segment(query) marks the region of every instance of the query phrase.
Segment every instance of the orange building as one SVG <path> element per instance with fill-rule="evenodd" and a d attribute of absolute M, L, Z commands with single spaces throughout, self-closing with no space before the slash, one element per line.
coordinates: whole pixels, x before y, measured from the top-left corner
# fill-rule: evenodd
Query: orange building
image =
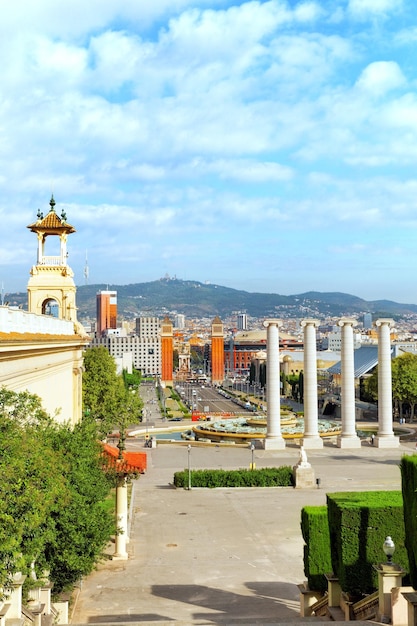
<path fill-rule="evenodd" d="M 165 387 L 173 385 L 173 322 L 167 317 L 165 317 L 161 325 L 161 383 Z"/>
<path fill-rule="evenodd" d="M 224 329 L 223 324 L 218 315 L 213 321 L 211 327 L 211 376 L 212 384 L 219 385 L 223 383 L 224 377 L 225 362 L 224 353 Z"/>
<path fill-rule="evenodd" d="M 117 329 L 117 291 L 101 291 L 97 293 L 96 300 L 97 322 L 97 334 L 101 336 L 106 329 Z"/>

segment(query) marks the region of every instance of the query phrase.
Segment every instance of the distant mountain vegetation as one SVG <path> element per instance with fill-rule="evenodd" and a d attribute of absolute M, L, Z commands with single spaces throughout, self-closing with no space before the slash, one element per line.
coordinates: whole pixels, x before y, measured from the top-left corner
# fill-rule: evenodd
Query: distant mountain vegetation
<path fill-rule="evenodd" d="M 375 317 L 401 317 L 417 314 L 417 305 L 409 304 L 401 304 L 387 300 L 369 301 L 347 294 L 335 292 L 328 293 L 310 292 L 288 296 L 264 293 L 252 293 L 212 284 L 168 278 L 163 278 L 152 282 L 123 285 L 107 285 L 103 284 L 87 285 L 77 287 L 78 319 L 90 318 L 95 320 L 96 312 L 96 292 L 107 289 L 117 291 L 118 311 L 123 318 L 133 318 L 143 315 L 162 315 L 174 312 L 183 313 L 189 318 L 214 317 L 218 315 L 223 318 L 231 315 L 235 312 L 242 311 L 253 317 L 276 317 L 341 316 L 369 312 Z M 27 293 L 6 294 L 5 299 L 13 305 L 27 307 Z"/>

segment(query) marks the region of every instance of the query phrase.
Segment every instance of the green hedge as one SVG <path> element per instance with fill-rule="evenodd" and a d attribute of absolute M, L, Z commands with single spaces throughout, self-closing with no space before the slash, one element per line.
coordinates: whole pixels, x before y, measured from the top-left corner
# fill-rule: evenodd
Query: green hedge
<path fill-rule="evenodd" d="M 377 573 L 373 566 L 385 560 L 382 546 L 386 536 L 391 535 L 396 546 L 394 559 L 405 571 L 409 570 L 405 541 L 402 492 L 398 491 L 377 491 L 375 492 L 347 492 L 328 494 L 327 499 L 333 572 L 338 576 L 342 590 L 353 595 L 373 592 L 377 587 Z"/>
<path fill-rule="evenodd" d="M 278 468 L 264 468 L 251 470 L 246 469 L 234 470 L 225 470 L 221 469 L 211 470 L 191 470 L 191 483 L 192 487 L 203 487 L 207 488 L 226 487 L 258 487 L 293 486 L 293 469 L 289 466 L 283 466 Z M 189 483 L 188 474 L 188 470 L 174 473 L 174 486 L 187 488 Z"/>
<path fill-rule="evenodd" d="M 402 483 L 403 502 L 404 512 L 404 522 L 407 532 L 405 540 L 405 544 L 408 555 L 411 585 L 417 590 L 417 530 L 417 500 L 416 496 L 417 488 L 417 455 L 407 456 L 402 457 L 400 464 Z"/>
<path fill-rule="evenodd" d="M 303 538 L 305 542 L 304 549 L 304 572 L 307 578 L 310 589 L 318 591 L 327 591 L 328 585 L 325 575 L 332 572 L 332 568 L 330 544 L 330 537 L 328 519 L 328 510 L 327 506 L 307 506 L 302 509 L 301 514 L 301 529 Z"/>

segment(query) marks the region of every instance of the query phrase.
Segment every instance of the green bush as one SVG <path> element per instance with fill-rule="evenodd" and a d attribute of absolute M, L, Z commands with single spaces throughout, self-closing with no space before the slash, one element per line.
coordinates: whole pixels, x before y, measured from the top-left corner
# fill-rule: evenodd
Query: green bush
<path fill-rule="evenodd" d="M 417 531 L 417 501 L 416 497 L 417 487 L 417 456 L 415 455 L 402 457 L 400 464 L 402 483 L 402 487 L 404 514 L 404 524 L 408 531 L 405 538 L 405 544 L 408 555 L 411 585 L 417 590 L 417 543 L 416 539 Z"/>
<path fill-rule="evenodd" d="M 221 469 L 213 470 L 191 470 L 191 483 L 193 487 L 215 488 L 218 487 L 260 487 L 293 486 L 293 469 L 289 466 L 284 466 L 277 468 L 263 468 L 256 470 L 241 469 L 239 470 L 225 470 Z M 174 487 L 187 488 L 189 483 L 188 470 L 174 473 Z"/>
<path fill-rule="evenodd" d="M 405 541 L 402 495 L 400 491 L 376 491 L 374 492 L 349 492 L 328 494 L 327 499 L 333 572 L 338 576 L 342 590 L 353 595 L 373 592 L 377 587 L 377 573 L 373 566 L 385 559 L 382 546 L 387 535 L 391 535 L 396 545 L 395 560 L 405 571 L 409 570 Z"/>
<path fill-rule="evenodd" d="M 301 514 L 301 529 L 303 538 L 305 542 L 304 551 L 304 572 L 307 578 L 310 589 L 318 591 L 327 591 L 328 585 L 325 575 L 332 572 L 329 525 L 328 522 L 328 511 L 327 506 L 307 506 L 302 509 Z"/>

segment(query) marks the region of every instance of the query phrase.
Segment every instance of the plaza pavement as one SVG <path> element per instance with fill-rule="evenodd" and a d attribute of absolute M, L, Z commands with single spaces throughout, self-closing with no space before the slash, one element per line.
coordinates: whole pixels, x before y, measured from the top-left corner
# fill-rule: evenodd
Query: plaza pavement
<path fill-rule="evenodd" d="M 157 448 L 147 450 L 148 470 L 134 485 L 132 494 L 129 557 L 127 561 L 106 561 L 89 577 L 83 581 L 73 607 L 72 624 L 127 624 L 184 626 L 189 624 L 229 626 L 237 624 L 277 624 L 293 620 L 301 624 L 309 620 L 299 618 L 299 597 L 297 584 L 303 582 L 303 542 L 300 530 L 300 511 L 303 506 L 325 504 L 327 492 L 376 489 L 400 489 L 399 461 L 404 453 L 414 453 L 415 443 L 402 444 L 398 450 L 377 449 L 364 442 L 359 450 L 338 449 L 333 440 L 320 450 L 308 451 L 308 459 L 320 481 L 320 487 L 306 490 L 288 488 L 214 489 L 175 489 L 172 485 L 174 472 L 186 468 L 188 463 L 187 445 L 159 443 Z M 251 453 L 248 448 L 205 446 L 193 444 L 190 459 L 192 468 L 237 468 L 250 466 Z M 256 467 L 295 465 L 299 457 L 299 448 L 294 442 L 281 451 L 254 450 Z M 142 451 L 143 442 L 136 442 Z M 395 542 L 395 527 L 391 534 Z"/>

